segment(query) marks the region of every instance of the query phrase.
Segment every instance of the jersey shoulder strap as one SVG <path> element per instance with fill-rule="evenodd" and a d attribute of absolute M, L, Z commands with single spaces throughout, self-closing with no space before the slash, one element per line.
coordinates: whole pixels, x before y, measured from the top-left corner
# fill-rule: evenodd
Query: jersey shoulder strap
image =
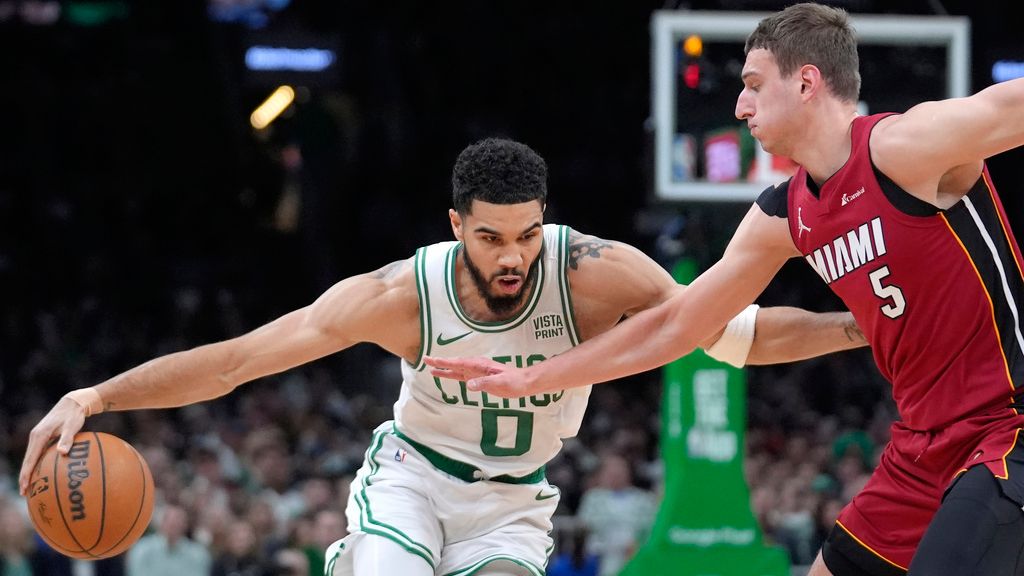
<path fill-rule="evenodd" d="M 791 179 L 790 179 L 776 185 L 770 186 L 763 191 L 756 200 L 757 204 L 766 215 L 775 217 L 788 218 L 788 191 Z"/>

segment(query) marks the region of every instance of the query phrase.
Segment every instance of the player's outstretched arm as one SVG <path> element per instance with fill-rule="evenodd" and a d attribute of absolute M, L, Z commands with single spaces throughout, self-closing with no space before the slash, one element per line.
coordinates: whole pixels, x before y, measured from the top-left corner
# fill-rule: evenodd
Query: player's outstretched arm
<path fill-rule="evenodd" d="M 873 161 L 880 170 L 909 192 L 933 204 L 940 178 L 958 167 L 976 166 L 979 171 L 981 161 L 996 154 L 1024 145 L 1024 78 L 993 85 L 969 97 L 922 103 L 902 114 L 882 120 L 872 132 L 870 144 Z"/>
<path fill-rule="evenodd" d="M 745 217 L 722 259 L 689 286 L 675 290 L 672 296 L 659 305 L 641 312 L 609 330 L 558 356 L 524 369 L 503 369 L 500 373 L 471 380 L 467 384 L 473 390 L 484 390 L 502 397 L 516 397 L 603 382 L 655 368 L 688 353 L 717 333 L 761 292 L 785 261 L 796 254 L 785 219 L 769 217 L 754 205 Z M 437 358 L 435 366 L 446 368 L 451 363 Z"/>
<path fill-rule="evenodd" d="M 793 307 L 758 308 L 754 305 L 733 318 L 724 330 L 720 330 L 698 344 L 713 356 L 736 366 L 793 362 L 834 352 L 866 346 L 867 341 L 849 312 L 816 313 Z M 570 279 L 579 317 L 584 327 L 592 330 L 594 299 L 611 308 L 611 314 L 603 314 L 616 320 L 658 306 L 686 287 L 676 283 L 658 264 L 640 251 L 627 245 L 573 232 L 571 236 Z M 435 377 L 464 381 L 503 373 L 507 366 L 486 358 L 452 358 L 428 357 L 424 359 Z M 584 341 L 594 335 L 584 333 Z"/>
<path fill-rule="evenodd" d="M 727 327 L 702 345 L 713 357 L 739 367 L 746 365 L 761 365 L 794 362 L 828 354 L 867 346 L 868 342 L 850 312 L 834 312 L 818 313 L 791 307 L 763 307 L 752 311 L 753 318 L 745 318 L 746 310 L 731 321 Z M 500 374 L 510 367 L 486 358 L 451 358 L 427 357 L 425 360 L 434 376 L 468 382 L 473 379 Z M 733 326 L 745 326 L 749 324 L 753 339 L 744 342 L 743 336 L 723 334 L 734 330 Z M 734 342 L 724 342 L 729 338 L 734 338 Z M 734 328 L 740 332 L 746 328 Z"/>
<path fill-rule="evenodd" d="M 405 345 L 394 325 L 417 325 L 418 310 L 411 261 L 395 262 L 375 272 L 349 278 L 336 284 L 308 306 L 294 311 L 240 337 L 160 357 L 124 372 L 92 388 L 77 390 L 62 398 L 31 431 L 19 479 L 22 493 L 27 489 L 29 474 L 50 439 L 59 435 L 58 450 L 66 453 L 73 437 L 88 416 L 103 411 L 181 406 L 222 396 L 243 383 L 305 363 L 364 341 L 377 343 L 398 354 Z"/>

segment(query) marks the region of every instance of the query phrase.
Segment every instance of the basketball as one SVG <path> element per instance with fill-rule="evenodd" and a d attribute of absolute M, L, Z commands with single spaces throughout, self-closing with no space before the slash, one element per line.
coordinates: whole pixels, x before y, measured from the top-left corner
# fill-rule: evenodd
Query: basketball
<path fill-rule="evenodd" d="M 71 558 L 93 560 L 111 557 L 124 552 L 141 537 L 150 522 L 154 503 L 154 483 L 148 466 L 140 454 L 127 442 L 110 434 L 95 432 L 78 432 L 67 455 L 59 455 L 54 441 L 45 451 L 31 476 L 27 502 L 32 523 L 43 540 L 55 550 Z"/>

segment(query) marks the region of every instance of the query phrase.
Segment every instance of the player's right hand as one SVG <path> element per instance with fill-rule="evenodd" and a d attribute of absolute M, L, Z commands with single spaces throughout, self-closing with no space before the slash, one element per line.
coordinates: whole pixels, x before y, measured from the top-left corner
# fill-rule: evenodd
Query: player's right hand
<path fill-rule="evenodd" d="M 28 445 L 19 476 L 19 491 L 23 496 L 27 496 L 30 477 L 33 469 L 52 438 L 59 436 L 57 448 L 60 454 L 66 455 L 70 450 L 74 436 L 83 426 L 86 416 L 86 410 L 71 398 L 63 397 L 32 430 L 29 435 Z"/>

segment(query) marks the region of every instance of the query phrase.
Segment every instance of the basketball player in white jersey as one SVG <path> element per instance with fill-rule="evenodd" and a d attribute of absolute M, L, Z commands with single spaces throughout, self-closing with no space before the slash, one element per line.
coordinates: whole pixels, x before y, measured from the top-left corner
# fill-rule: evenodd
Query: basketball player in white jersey
<path fill-rule="evenodd" d="M 350 536 L 328 548 L 329 575 L 390 576 L 542 575 L 553 543 L 548 534 L 560 491 L 545 480 L 544 466 L 579 429 L 590 391 L 589 386 L 528 397 L 503 399 L 468 390 L 464 382 L 433 377 L 424 365 L 424 357 L 482 356 L 514 366 L 527 366 L 554 356 L 669 298 L 682 288 L 651 259 L 630 246 L 580 234 L 564 226 L 543 223 L 547 170 L 544 161 L 525 144 L 490 138 L 462 151 L 453 170 L 454 208 L 448 213 L 456 240 L 420 248 L 412 258 L 339 282 L 313 303 L 240 337 L 157 358 L 94 387 L 69 392 L 32 431 L 19 480 L 24 493 L 29 474 L 51 437 L 65 451 L 87 416 L 103 411 L 181 406 L 225 395 L 244 382 L 294 367 L 362 342 L 373 342 L 401 358 L 403 381 L 393 418 L 376 429 L 363 465 L 353 483 L 347 509 Z M 848 313 L 815 314 L 792 308 L 747 309 L 706 345 L 711 353 L 735 364 L 790 361 L 866 344 Z"/>

